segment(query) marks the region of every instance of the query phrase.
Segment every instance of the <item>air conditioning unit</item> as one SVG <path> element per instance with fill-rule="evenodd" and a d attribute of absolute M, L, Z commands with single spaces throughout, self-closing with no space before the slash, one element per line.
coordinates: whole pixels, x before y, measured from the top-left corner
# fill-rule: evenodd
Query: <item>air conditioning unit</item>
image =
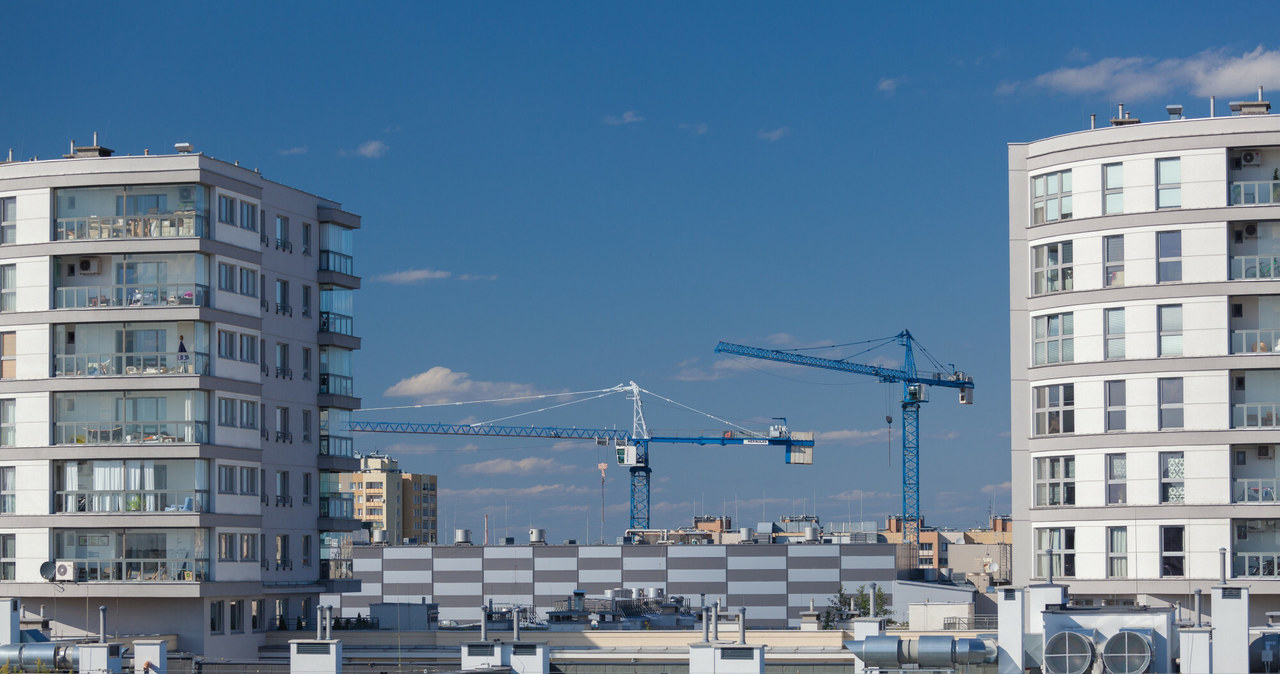
<path fill-rule="evenodd" d="M 1093 630 L 1065 630 L 1052 635 L 1044 642 L 1043 655 L 1043 671 L 1049 674 L 1086 674 L 1094 671 L 1093 667 L 1097 653 L 1098 634 Z"/>
<path fill-rule="evenodd" d="M 60 560 L 55 562 L 55 572 L 54 577 L 56 581 L 65 581 L 74 582 L 78 579 L 77 564 L 72 561 Z"/>
<path fill-rule="evenodd" d="M 1257 223 L 1247 223 L 1244 228 L 1244 232 L 1245 238 L 1257 238 Z"/>
<path fill-rule="evenodd" d="M 1271 445 L 1259 445 L 1257 449 L 1257 455 L 1259 459 L 1272 459 L 1274 455 L 1273 454 Z"/>
<path fill-rule="evenodd" d="M 92 275 L 100 273 L 99 258 L 95 257 L 84 257 L 79 260 L 78 270 L 81 274 Z"/>
<path fill-rule="evenodd" d="M 1150 671 L 1154 658 L 1153 640 L 1153 629 L 1122 629 L 1107 640 L 1101 651 L 1100 659 L 1106 672 L 1113 674 L 1143 674 Z"/>
<path fill-rule="evenodd" d="M 1250 150 L 1244 150 L 1241 155 L 1241 160 L 1242 166 L 1261 166 L 1262 160 L 1261 151 L 1254 149 Z"/>

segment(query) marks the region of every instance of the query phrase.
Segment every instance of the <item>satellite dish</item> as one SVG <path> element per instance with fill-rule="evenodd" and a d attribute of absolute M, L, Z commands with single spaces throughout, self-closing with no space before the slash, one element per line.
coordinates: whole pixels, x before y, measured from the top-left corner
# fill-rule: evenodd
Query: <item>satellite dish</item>
<path fill-rule="evenodd" d="M 39 573 L 41 577 L 48 581 L 52 581 L 55 579 L 56 565 L 54 561 L 47 561 L 42 563 L 39 569 Z"/>

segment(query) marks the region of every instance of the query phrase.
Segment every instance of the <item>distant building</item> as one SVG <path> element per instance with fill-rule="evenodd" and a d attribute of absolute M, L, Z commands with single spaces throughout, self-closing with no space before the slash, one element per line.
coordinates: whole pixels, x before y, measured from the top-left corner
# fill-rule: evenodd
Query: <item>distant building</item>
<path fill-rule="evenodd" d="M 949 563 L 948 555 L 949 541 L 944 532 L 940 532 L 937 528 L 925 526 L 922 518 L 919 529 L 918 568 L 925 569 L 937 569 L 947 567 Z M 904 534 L 903 520 L 901 516 L 894 515 L 887 518 L 886 527 L 880 534 L 888 543 L 902 543 Z"/>
<path fill-rule="evenodd" d="M 437 542 L 437 475 L 406 473 L 401 471 L 396 460 L 381 454 L 374 453 L 361 458 L 361 470 L 356 473 L 344 473 L 340 479 L 340 490 L 354 495 L 356 518 L 365 523 L 375 541 L 396 544 L 433 544 Z"/>

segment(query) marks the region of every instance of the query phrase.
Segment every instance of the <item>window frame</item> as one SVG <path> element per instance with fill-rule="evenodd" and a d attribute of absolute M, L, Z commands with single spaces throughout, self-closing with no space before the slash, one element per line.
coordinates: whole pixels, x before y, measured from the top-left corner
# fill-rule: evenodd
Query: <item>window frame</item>
<path fill-rule="evenodd" d="M 1074 291 L 1074 248 L 1072 240 L 1064 240 L 1031 247 L 1031 265 L 1032 269 L 1031 288 L 1031 296 L 1039 296 Z M 1051 279 L 1056 289 L 1050 289 Z M 1057 261 L 1051 261 L 1055 256 Z"/>
<path fill-rule="evenodd" d="M 1074 382 L 1033 387 L 1033 417 L 1032 432 L 1035 437 L 1074 434 Z M 1056 414 L 1059 429 L 1053 432 L 1051 423 Z"/>
<path fill-rule="evenodd" d="M 1032 331 L 1033 343 L 1033 366 L 1058 364 L 1074 362 L 1074 314 L 1070 312 L 1040 315 L 1032 317 L 1033 327 Z M 1057 359 L 1050 359 L 1052 347 L 1057 344 Z"/>
<path fill-rule="evenodd" d="M 217 341 L 216 345 L 218 358 L 237 360 L 236 350 L 239 343 L 236 337 L 238 333 L 219 329 L 217 332 Z"/>
<path fill-rule="evenodd" d="M 16 294 L 17 290 L 16 277 L 16 263 L 4 264 L 0 266 L 0 313 L 5 313 L 17 311 L 16 302 Z"/>
<path fill-rule="evenodd" d="M 1073 218 L 1073 181 L 1071 168 L 1066 170 L 1047 172 L 1030 178 L 1031 225 L 1036 226 Z M 1054 217 L 1048 216 L 1051 204 L 1058 214 Z M 1049 188 L 1056 184 L 1052 192 Z"/>
<path fill-rule="evenodd" d="M 1103 316 L 1104 340 L 1104 360 L 1122 360 L 1126 358 L 1126 320 L 1125 307 L 1115 307 L 1113 308 L 1104 308 Z M 1116 330 L 1116 326 L 1113 317 L 1118 317 L 1118 333 Z"/>
<path fill-rule="evenodd" d="M 1179 578 L 1186 577 L 1186 536 L 1185 525 L 1166 525 L 1160 527 L 1160 578 Z M 1177 532 L 1176 549 L 1171 548 L 1171 534 Z M 1170 565 L 1176 560 L 1177 572 Z"/>
<path fill-rule="evenodd" d="M 1038 508 L 1076 506 L 1076 468 L 1074 455 L 1060 455 L 1047 457 L 1035 457 L 1034 462 L 1034 506 Z"/>
<path fill-rule="evenodd" d="M 16 238 L 17 225 L 16 224 L 16 197 L 11 196 L 9 197 L 0 197 L 0 245 L 9 245 L 17 243 Z"/>
<path fill-rule="evenodd" d="M 1183 282 L 1182 263 L 1182 243 L 1181 230 L 1157 231 L 1156 255 L 1157 259 L 1157 284 L 1172 283 L 1179 283 Z M 1165 242 L 1175 242 L 1176 236 L 1176 254 L 1165 255 Z"/>
<path fill-rule="evenodd" d="M 236 198 L 232 196 L 224 194 L 218 194 L 218 222 L 223 224 L 236 225 L 236 218 L 237 214 L 236 209 Z"/>
<path fill-rule="evenodd" d="M 229 533 L 219 532 L 217 541 L 218 547 L 217 553 L 219 562 L 233 562 L 237 561 L 236 555 L 238 542 L 236 533 Z"/>
<path fill-rule="evenodd" d="M 1107 578 L 1128 578 L 1128 526 L 1110 526 L 1106 528 L 1107 563 Z M 1117 546 L 1117 534 L 1119 534 L 1119 546 Z M 1117 547 L 1123 548 L 1117 550 Z"/>
<path fill-rule="evenodd" d="M 16 398 L 0 398 L 0 447 L 16 447 Z"/>
<path fill-rule="evenodd" d="M 239 493 L 237 487 L 238 467 L 230 464 L 218 464 L 217 469 L 217 494 L 235 495 Z"/>
<path fill-rule="evenodd" d="M 257 231 L 257 226 L 259 205 L 250 201 L 241 200 L 239 210 L 240 221 L 238 223 L 241 228 L 252 231 Z"/>
<path fill-rule="evenodd" d="M 1181 196 L 1181 157 L 1156 158 L 1155 163 L 1156 206 L 1158 210 L 1178 209 L 1182 207 Z M 1165 167 L 1173 166 L 1176 180 L 1166 181 Z M 1170 199 L 1171 203 L 1166 203 L 1166 198 Z"/>
<path fill-rule="evenodd" d="M 8 534 L 0 534 L 0 581 L 16 581 L 16 534 L 10 533 Z"/>
<path fill-rule="evenodd" d="M 237 266 L 230 263 L 218 262 L 218 290 L 235 293 L 236 289 L 237 273 Z"/>
<path fill-rule="evenodd" d="M 1181 504 L 1186 503 L 1185 462 L 1185 454 L 1181 451 L 1174 451 L 1170 452 L 1160 452 L 1158 456 L 1159 463 L 1160 489 L 1159 496 L 1161 504 Z"/>
<path fill-rule="evenodd" d="M 1104 380 L 1104 426 L 1106 432 L 1120 432 L 1127 431 L 1127 380 Z"/>
<path fill-rule="evenodd" d="M 1158 357 L 1180 357 L 1184 355 L 1184 342 L 1183 337 L 1185 324 L 1182 304 L 1166 304 L 1157 306 L 1157 337 Z M 1176 327 L 1169 327 L 1173 320 L 1176 316 Z M 1166 317 L 1166 313 L 1172 314 Z"/>
<path fill-rule="evenodd" d="M 215 634 L 220 634 L 225 632 L 225 600 L 211 600 L 209 604 L 209 632 Z"/>
<path fill-rule="evenodd" d="M 1104 464 L 1106 487 L 1106 499 L 1107 505 L 1127 505 L 1127 453 L 1109 453 L 1104 456 Z"/>
<path fill-rule="evenodd" d="M 1125 287 L 1124 235 L 1103 236 L 1103 251 L 1104 287 Z M 1115 248 L 1110 244 L 1116 244 Z"/>
<path fill-rule="evenodd" d="M 16 466 L 0 466 L 0 514 L 16 514 Z"/>
<path fill-rule="evenodd" d="M 1033 540 L 1035 560 L 1035 573 L 1037 578 L 1047 578 L 1045 571 L 1051 568 L 1053 577 L 1064 578 L 1075 577 L 1075 527 L 1043 527 L 1034 529 Z"/>
<path fill-rule="evenodd" d="M 1158 421 L 1160 430 L 1181 430 L 1185 428 L 1185 391 L 1183 378 L 1179 377 L 1159 378 L 1157 382 L 1158 388 Z M 1166 391 L 1169 397 L 1166 399 Z M 1176 392 L 1176 400 L 1173 398 Z"/>
<path fill-rule="evenodd" d="M 1124 188 L 1123 172 L 1124 164 L 1120 163 L 1102 164 L 1103 208 L 1103 215 L 1124 214 L 1123 192 Z M 1119 197 L 1117 208 L 1112 209 L 1111 197 Z M 1112 183 L 1112 169 L 1116 170 L 1117 185 Z"/>
<path fill-rule="evenodd" d="M 217 425 L 225 427 L 238 427 L 237 419 L 238 403 L 237 399 L 218 396 L 217 401 Z"/>

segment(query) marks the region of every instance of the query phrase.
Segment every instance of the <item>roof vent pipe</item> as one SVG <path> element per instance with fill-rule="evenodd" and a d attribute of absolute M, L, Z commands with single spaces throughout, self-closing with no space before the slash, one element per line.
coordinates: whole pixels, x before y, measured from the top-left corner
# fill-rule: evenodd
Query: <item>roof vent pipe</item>
<path fill-rule="evenodd" d="M 709 607 L 703 606 L 701 610 L 702 624 L 703 629 L 702 642 L 707 644 L 709 641 L 710 619 L 709 612 Z"/>
<path fill-rule="evenodd" d="M 99 643 L 106 643 L 106 625 L 107 607 L 104 605 L 100 605 L 99 608 L 100 620 L 99 639 Z"/>
<path fill-rule="evenodd" d="M 1209 117 L 1211 118 L 1215 117 L 1216 96 L 1210 96 L 1210 102 Z"/>
<path fill-rule="evenodd" d="M 1219 551 L 1220 557 L 1220 584 L 1225 585 L 1227 581 L 1226 569 L 1227 561 L 1227 551 L 1225 547 L 1220 547 Z"/>
<path fill-rule="evenodd" d="M 487 624 L 489 615 L 485 605 L 482 603 L 481 609 L 482 611 L 482 615 L 480 625 L 480 641 L 487 641 Z"/>
<path fill-rule="evenodd" d="M 1095 131 L 1096 127 L 1096 113 L 1090 114 L 1090 129 Z"/>
<path fill-rule="evenodd" d="M 870 615 L 868 617 L 876 618 L 877 610 L 876 603 L 877 583 L 870 583 L 869 604 L 869 611 Z"/>
<path fill-rule="evenodd" d="M 1117 118 L 1122 119 L 1126 118 L 1124 107 L 1124 103 L 1118 103 L 1118 111 Z"/>
<path fill-rule="evenodd" d="M 316 640 L 318 641 L 324 639 L 323 624 L 324 622 L 325 606 L 317 604 L 316 609 Z"/>
<path fill-rule="evenodd" d="M 711 641 L 719 641 L 718 628 L 720 609 L 719 600 L 717 600 L 714 606 L 711 610 Z"/>
<path fill-rule="evenodd" d="M 333 605 L 327 605 L 326 608 L 325 635 L 325 639 L 332 640 L 333 614 Z"/>
<path fill-rule="evenodd" d="M 747 608 L 744 606 L 739 608 L 739 644 L 745 645 L 747 643 L 746 638 L 746 614 Z"/>
<path fill-rule="evenodd" d="M 1258 85 L 1258 96 L 1257 100 L 1260 102 L 1264 100 L 1264 89 L 1262 85 Z"/>
<path fill-rule="evenodd" d="M 1202 614 L 1203 604 L 1202 589 L 1196 588 L 1194 592 L 1195 600 L 1194 598 L 1195 614 L 1195 627 L 1198 628 L 1202 627 Z"/>
<path fill-rule="evenodd" d="M 513 607 L 511 614 L 513 626 L 513 641 L 518 642 L 520 637 L 520 614 L 521 610 L 519 606 Z"/>

